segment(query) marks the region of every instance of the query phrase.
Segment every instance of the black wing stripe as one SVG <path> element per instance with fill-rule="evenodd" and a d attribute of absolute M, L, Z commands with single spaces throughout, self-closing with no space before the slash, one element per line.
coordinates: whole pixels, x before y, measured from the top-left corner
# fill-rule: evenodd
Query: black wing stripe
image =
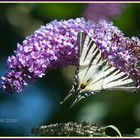
<path fill-rule="evenodd" d="M 117 75 L 121 73 L 121 71 L 119 69 L 118 72 L 115 74 Z"/>
<path fill-rule="evenodd" d="M 83 51 L 84 43 L 86 39 L 86 34 L 82 33 L 81 36 L 81 44 L 82 48 L 81 53 Z"/>
<path fill-rule="evenodd" d="M 116 87 L 123 86 L 127 86 L 125 87 L 130 86 L 128 85 L 133 83 L 133 84 L 135 83 L 131 80 L 133 79 L 127 79 L 129 80 L 121 81 L 122 80 L 115 82 L 111 82 L 109 85 L 109 83 L 105 85 L 105 88 L 112 88 L 113 89 L 114 87 L 118 88 Z"/>
<path fill-rule="evenodd" d="M 98 49 L 95 53 L 95 54 L 91 60 L 89 64 L 89 68 L 91 66 L 94 60 L 95 60 L 99 53 L 99 51 Z M 96 49 L 95 48 L 95 50 L 96 50 Z"/>
<path fill-rule="evenodd" d="M 78 52 L 78 58 L 80 58 L 80 55 L 82 54 L 83 48 L 83 43 L 84 45 L 83 41 L 84 43 L 86 36 L 87 35 L 83 33 L 79 33 L 77 34 L 77 38 Z"/>
<path fill-rule="evenodd" d="M 102 57 L 101 56 L 97 62 L 97 64 L 101 62 L 101 59 L 103 61 Z"/>
<path fill-rule="evenodd" d="M 97 70 L 100 71 L 102 71 L 103 70 L 106 65 L 107 67 L 107 61 L 108 60 L 104 61 L 103 60 L 102 65 L 99 65 Z M 104 71 L 105 71 L 105 70 L 104 69 Z"/>
<path fill-rule="evenodd" d="M 91 47 L 95 47 L 94 48 L 92 53 L 94 54 L 94 53 L 97 49 L 98 48 L 93 45 L 95 44 L 92 40 L 93 44 Z"/>
<path fill-rule="evenodd" d="M 85 61 L 89 53 L 89 52 L 91 49 L 93 45 L 93 42 L 90 37 L 88 44 L 87 48 L 88 48 L 87 52 L 85 56 L 84 61 Z"/>
<path fill-rule="evenodd" d="M 113 80 L 108 82 L 108 84 L 114 82 L 121 80 L 124 81 L 130 78 L 125 74 L 122 76 L 115 78 L 117 79 L 113 79 Z"/>
<path fill-rule="evenodd" d="M 104 84 L 104 88 L 106 89 L 111 88 L 111 89 L 123 86 L 128 87 L 130 87 L 129 84 L 133 84 L 134 86 L 134 81 L 126 74 L 122 71 L 119 70 L 117 71 L 116 70 L 116 73 L 113 74 L 108 77 L 106 77 Z M 118 73 L 117 75 L 115 74 Z M 119 73 L 118 71 L 119 71 L 120 71 Z"/>
<path fill-rule="evenodd" d="M 109 77 L 110 76 L 118 70 L 116 69 L 113 70 L 106 75 L 105 77 Z"/>
<path fill-rule="evenodd" d="M 95 54 L 91 60 L 88 67 L 86 72 L 85 75 L 86 75 L 92 65 L 93 62 L 96 57 L 99 53 L 99 50 L 97 50 Z M 96 49 L 95 48 L 95 50 L 96 50 Z"/>
<path fill-rule="evenodd" d="M 108 66 L 103 70 L 105 71 L 107 71 L 112 67 Z"/>
<path fill-rule="evenodd" d="M 93 84 L 94 84 L 107 77 L 114 73 L 116 70 L 117 69 L 114 69 L 108 73 L 106 70 L 106 74 L 101 77 L 92 83 Z M 110 69 L 109 68 L 109 70 L 110 70 Z M 99 71 L 99 73 L 100 73 L 100 72 Z"/>
<path fill-rule="evenodd" d="M 128 76 L 125 78 L 121 80 L 124 81 L 130 79 L 130 77 Z"/>

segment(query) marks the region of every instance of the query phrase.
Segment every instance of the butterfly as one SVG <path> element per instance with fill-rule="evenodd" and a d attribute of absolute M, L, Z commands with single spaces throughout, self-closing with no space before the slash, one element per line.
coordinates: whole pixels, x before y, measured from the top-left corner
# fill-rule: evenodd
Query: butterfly
<path fill-rule="evenodd" d="M 74 95 L 76 98 L 72 104 L 71 107 L 75 105 L 77 103 L 82 99 L 99 92 L 102 90 L 116 90 L 135 91 L 136 89 L 133 79 L 129 77 L 129 75 L 120 70 L 113 66 L 110 66 L 107 59 L 103 58 L 100 50 L 92 39 L 91 37 L 86 34 L 81 32 L 82 33 L 78 33 L 77 37 L 78 51 L 78 63 L 73 80 L 73 84 L 69 94 L 66 96 L 64 100 L 61 104 L 67 100 L 70 96 Z"/>

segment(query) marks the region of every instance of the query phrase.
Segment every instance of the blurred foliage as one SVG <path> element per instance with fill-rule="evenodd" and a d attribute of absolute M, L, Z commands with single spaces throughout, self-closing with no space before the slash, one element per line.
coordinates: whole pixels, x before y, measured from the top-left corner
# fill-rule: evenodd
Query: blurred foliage
<path fill-rule="evenodd" d="M 59 69 L 50 71 L 44 78 L 37 80 L 35 84 L 30 85 L 20 94 L 11 95 L 7 95 L 1 92 L 0 97 L 0 136 L 30 136 L 32 127 L 36 127 L 42 124 L 46 124 L 63 122 L 74 121 L 86 121 L 100 125 L 114 125 L 124 134 L 132 134 L 136 128 L 140 128 L 140 94 L 138 93 L 132 94 L 124 92 L 112 91 L 104 91 L 89 98 L 83 100 L 75 106 L 69 110 L 69 106 L 72 101 L 72 99 L 65 103 L 61 105 L 59 104 L 63 99 L 69 91 L 71 87 L 73 74 L 74 72 L 74 67 L 68 67 L 66 68 L 59 68 Z M 6 69 L 6 60 L 8 56 L 13 54 L 13 52 L 16 48 L 16 44 L 22 42 L 26 36 L 30 35 L 43 24 L 45 24 L 55 19 L 60 19 L 58 20 L 74 18 L 83 16 L 84 9 L 86 8 L 87 4 L 82 3 L 41 3 L 43 4 L 36 3 L 6 4 L 0 3 L 0 32 L 1 30 L 0 39 L 0 76 L 2 76 Z M 132 4 L 126 4 L 127 7 L 119 17 L 113 21 L 114 25 L 121 29 L 125 36 L 136 36 L 140 37 L 140 4 L 136 3 L 136 4 L 130 3 Z M 19 120 L 15 123 L 9 122 L 10 123 L 1 122 L 6 118 L 16 118 Z"/>

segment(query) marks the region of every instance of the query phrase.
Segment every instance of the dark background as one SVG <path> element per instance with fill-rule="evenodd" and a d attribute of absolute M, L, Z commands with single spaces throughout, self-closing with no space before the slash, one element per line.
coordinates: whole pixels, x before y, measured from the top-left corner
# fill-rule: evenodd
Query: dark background
<path fill-rule="evenodd" d="M 123 133 L 132 134 L 136 128 L 140 127 L 140 95 L 138 92 L 134 94 L 130 93 L 122 92 L 106 92 L 104 91 L 91 97 L 87 98 L 79 103 L 71 109 L 68 109 L 72 101 L 71 100 L 61 105 L 59 104 L 64 98 L 69 91 L 71 87 L 74 68 L 71 66 L 66 68 L 62 68 L 48 72 L 44 78 L 39 79 L 34 83 L 25 88 L 22 93 L 18 94 L 8 95 L 3 92 L 0 93 L 0 136 L 32 136 L 31 129 L 34 127 L 38 127 L 44 124 L 73 121 L 85 121 L 95 123 L 100 126 L 103 125 L 115 125 Z M 3 76 L 6 70 L 6 60 L 9 55 L 11 56 L 16 48 L 16 44 L 22 42 L 26 36 L 30 35 L 37 29 L 42 25 L 50 22 L 55 19 L 61 20 L 62 19 L 67 19 L 81 17 L 84 15 L 84 12 L 87 7 L 87 4 L 73 3 L 45 3 L 41 4 L 35 3 L 25 4 L 2 4 L 1 2 L 0 7 L 0 76 Z M 140 4 L 125 4 L 126 8 L 119 17 L 113 20 L 114 25 L 118 27 L 125 35 L 129 37 L 134 36 L 140 37 Z"/>

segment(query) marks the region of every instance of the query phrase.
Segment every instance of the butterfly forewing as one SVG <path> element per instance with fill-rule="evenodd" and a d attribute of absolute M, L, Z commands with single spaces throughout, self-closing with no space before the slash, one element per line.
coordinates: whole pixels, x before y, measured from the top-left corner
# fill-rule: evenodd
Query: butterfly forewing
<path fill-rule="evenodd" d="M 96 45 L 91 38 L 84 33 L 79 33 L 77 38 L 78 46 L 78 52 L 79 66 L 87 66 L 85 67 L 89 66 L 90 62 L 92 64 L 97 64 L 100 59 L 102 58 L 100 53 L 99 50 Z"/>
<path fill-rule="evenodd" d="M 102 58 L 101 52 L 91 37 L 90 37 L 84 33 L 80 33 L 79 32 L 77 41 L 79 46 L 78 51 L 79 64 L 77 68 L 78 70 L 77 76 L 79 81 L 79 84 L 84 83 L 86 83 L 86 86 L 85 91 L 86 89 L 89 91 L 99 91 L 103 89 L 112 89 L 110 90 L 116 89 L 120 89 L 124 90 L 135 89 L 134 83 L 132 79 L 126 74 L 122 71 L 112 66 L 109 66 L 107 60 Z"/>

